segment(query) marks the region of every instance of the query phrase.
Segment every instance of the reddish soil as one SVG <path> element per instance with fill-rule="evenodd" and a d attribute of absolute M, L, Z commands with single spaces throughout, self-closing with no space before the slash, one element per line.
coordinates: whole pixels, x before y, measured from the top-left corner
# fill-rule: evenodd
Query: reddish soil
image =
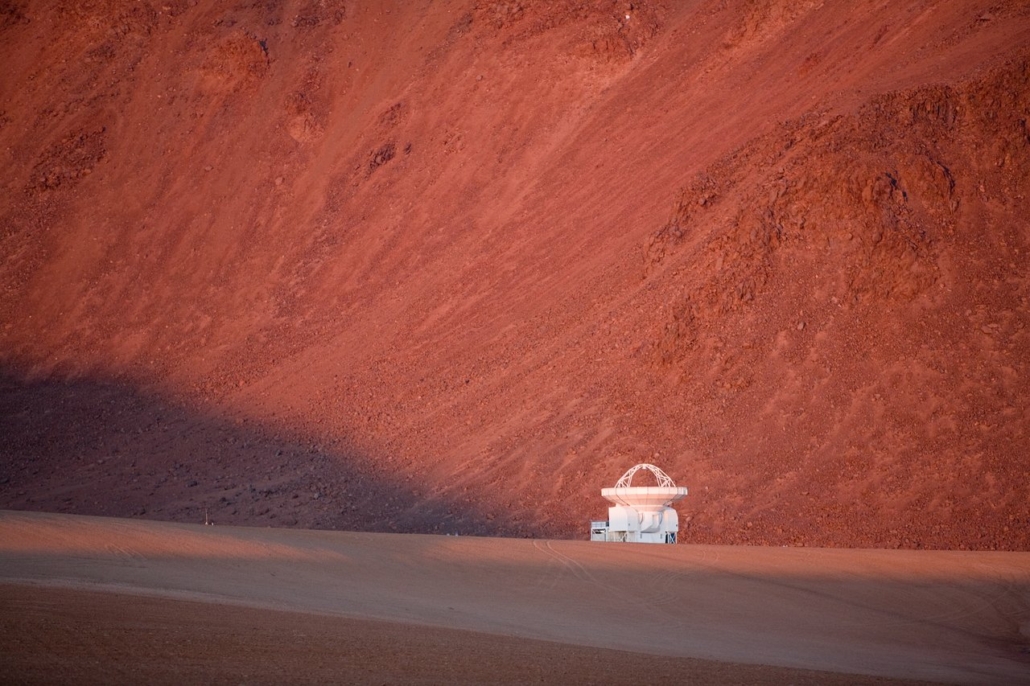
<path fill-rule="evenodd" d="M 269 682 L 430 683 L 886 683 L 890 678 L 960 684 L 1024 684 L 1030 666 L 1030 553 L 985 551 L 837 550 L 813 548 L 687 545 L 671 546 L 217 526 L 0 510 L 0 673 L 5 683 Z"/>
<path fill-rule="evenodd" d="M 771 684 L 873 686 L 931 683 L 766 666 L 734 664 L 686 658 L 674 658 L 453 630 L 232 606 L 65 589 L 0 586 L 0 662 L 4 667 L 6 684 L 180 684 L 184 683 L 229 684 L 332 684 L 640 684 L 643 677 L 648 684 Z"/>
<path fill-rule="evenodd" d="M 1021 1 L 889 2 L 688 1 L 434 2 L 107 0 L 73 3 L 5 0 L 0 15 L 0 507 L 241 524 L 581 538 L 606 506 L 598 493 L 635 462 L 654 461 L 692 492 L 680 507 L 685 542 L 1030 550 L 1030 273 L 1030 7 Z"/>

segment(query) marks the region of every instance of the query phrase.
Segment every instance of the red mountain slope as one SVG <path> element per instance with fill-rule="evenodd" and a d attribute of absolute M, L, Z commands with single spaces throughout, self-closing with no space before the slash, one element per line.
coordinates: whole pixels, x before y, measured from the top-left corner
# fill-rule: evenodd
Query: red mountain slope
<path fill-rule="evenodd" d="M 43 2 L 0 3 L 0 149 L 2 426 L 5 436 L 0 506 L 183 519 L 305 526 L 583 536 L 587 519 L 605 512 L 599 492 L 636 461 L 655 461 L 692 492 L 680 509 L 687 542 L 1027 549 L 1030 545 L 1028 440 L 1030 109 L 1030 12 L 1023 3 L 633 2 L 224 2 L 99 0 L 56 9 Z"/>

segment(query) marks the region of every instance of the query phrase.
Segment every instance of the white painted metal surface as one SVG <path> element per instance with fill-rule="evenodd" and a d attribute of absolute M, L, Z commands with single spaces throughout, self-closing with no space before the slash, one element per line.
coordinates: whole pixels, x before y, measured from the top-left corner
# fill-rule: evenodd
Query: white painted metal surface
<path fill-rule="evenodd" d="M 608 522 L 592 521 L 590 540 L 653 543 L 676 543 L 678 530 L 678 514 L 670 505 L 688 495 L 687 487 L 677 487 L 670 477 L 654 464 L 641 463 L 628 470 L 617 482 L 615 487 L 602 489 L 601 495 L 613 504 L 609 509 Z M 657 486 L 632 486 L 633 478 L 641 470 L 650 471 L 657 481 Z"/>

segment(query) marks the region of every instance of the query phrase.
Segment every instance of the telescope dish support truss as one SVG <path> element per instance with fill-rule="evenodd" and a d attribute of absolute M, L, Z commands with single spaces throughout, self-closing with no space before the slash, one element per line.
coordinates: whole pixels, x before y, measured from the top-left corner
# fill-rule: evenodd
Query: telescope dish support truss
<path fill-rule="evenodd" d="M 676 488 L 675 484 L 671 478 L 662 470 L 654 465 L 646 463 L 642 463 L 636 465 L 627 471 L 616 483 L 615 488 L 623 488 L 630 487 L 634 476 L 638 471 L 643 470 L 650 471 L 655 477 L 660 487 Z"/>

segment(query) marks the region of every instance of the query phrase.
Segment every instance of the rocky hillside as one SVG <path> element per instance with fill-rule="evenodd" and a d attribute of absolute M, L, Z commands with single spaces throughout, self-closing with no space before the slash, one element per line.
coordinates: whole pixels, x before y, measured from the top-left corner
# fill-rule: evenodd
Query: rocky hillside
<path fill-rule="evenodd" d="M 278 526 L 580 537 L 607 506 L 598 493 L 637 461 L 655 462 L 692 492 L 680 507 L 683 540 L 740 544 L 1030 549 L 1030 10 L 1024 2 L 829 3 L 813 0 L 561 1 L 98 0 L 76 3 L 7 0 L 0 3 L 0 496 L 0 507 Z"/>

